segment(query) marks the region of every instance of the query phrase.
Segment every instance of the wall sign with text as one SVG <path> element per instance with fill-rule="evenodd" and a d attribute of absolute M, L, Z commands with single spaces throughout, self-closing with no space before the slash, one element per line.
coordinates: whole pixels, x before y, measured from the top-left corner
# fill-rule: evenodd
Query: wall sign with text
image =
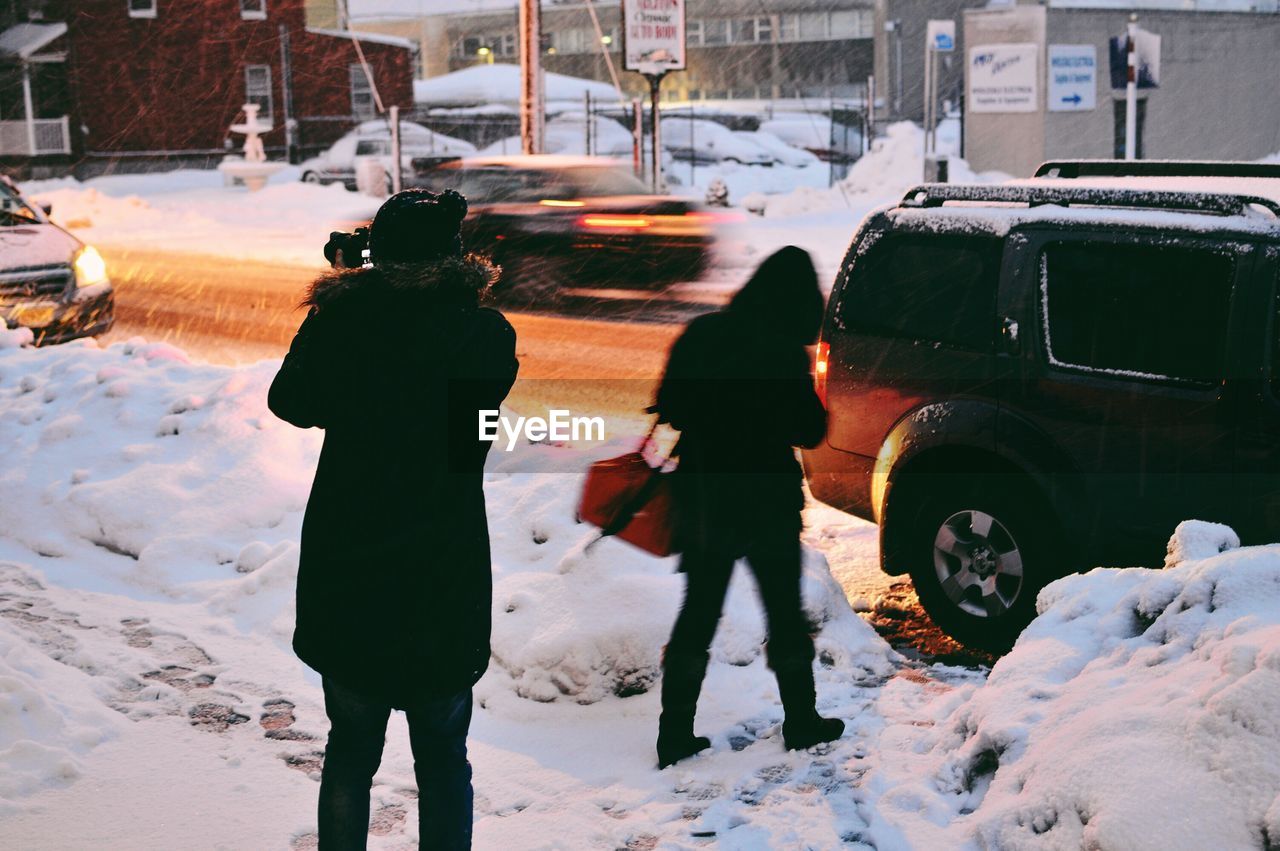
<path fill-rule="evenodd" d="M 1039 110 L 1038 71 L 1039 45 L 1032 43 L 1020 44 L 996 44 L 971 47 L 968 51 L 967 79 L 968 83 L 967 110 L 977 113 L 1011 113 L 1034 112 Z"/>

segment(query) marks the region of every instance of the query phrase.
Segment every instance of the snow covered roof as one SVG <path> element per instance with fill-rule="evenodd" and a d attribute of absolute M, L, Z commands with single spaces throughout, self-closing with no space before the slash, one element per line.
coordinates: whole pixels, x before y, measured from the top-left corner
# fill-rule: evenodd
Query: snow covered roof
<path fill-rule="evenodd" d="M 357 39 L 362 42 L 384 44 L 414 50 L 418 49 L 418 45 L 413 40 L 383 34 L 360 31 L 323 29 L 307 27 L 307 32 L 312 34 L 353 40 Z"/>
<path fill-rule="evenodd" d="M 428 106 L 464 106 L 495 103 L 514 103 L 519 101 L 520 85 L 519 66 L 499 63 L 490 65 L 478 65 L 447 74 L 413 82 L 415 103 Z M 618 97 L 613 85 L 554 73 L 545 73 L 546 98 L 550 101 L 582 101 L 585 92 L 590 92 L 593 97 L 612 99 Z"/>
<path fill-rule="evenodd" d="M 36 23 L 22 23 L 9 28 L 0 33 L 0 56 L 11 56 L 23 60 L 30 58 L 67 32 L 67 23 L 40 24 Z"/>

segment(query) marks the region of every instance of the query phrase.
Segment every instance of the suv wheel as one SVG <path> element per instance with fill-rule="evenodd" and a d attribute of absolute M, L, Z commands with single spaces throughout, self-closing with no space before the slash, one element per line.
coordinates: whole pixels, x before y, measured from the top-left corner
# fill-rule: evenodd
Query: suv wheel
<path fill-rule="evenodd" d="M 320 175 L 313 171 L 307 171 L 302 176 L 301 180 L 306 183 L 315 184 L 321 184 L 322 182 Z"/>
<path fill-rule="evenodd" d="M 914 491 L 922 497 L 913 512 L 909 507 L 901 515 L 911 524 L 902 542 L 913 585 L 926 612 L 943 631 L 965 645 L 996 653 L 1006 652 L 1035 614 L 1035 599 L 1041 587 L 1057 575 L 1051 529 L 1028 494 L 1004 481 L 984 480 L 956 489 L 925 487 Z"/>

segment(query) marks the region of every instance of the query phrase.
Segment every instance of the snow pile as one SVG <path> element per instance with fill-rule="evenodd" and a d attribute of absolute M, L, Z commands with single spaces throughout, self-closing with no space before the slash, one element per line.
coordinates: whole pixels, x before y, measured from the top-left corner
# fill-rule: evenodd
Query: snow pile
<path fill-rule="evenodd" d="M 101 246 L 212 255 L 318 266 L 324 262 L 320 249 L 333 229 L 349 229 L 355 221 L 364 221 L 376 209 L 377 201 L 346 190 L 340 185 L 319 186 L 300 182 L 297 168 L 291 167 L 274 176 L 268 186 L 257 192 L 224 188 L 219 172 L 186 170 L 159 174 L 108 176 L 81 182 L 71 179 L 28 182 L 21 189 L 35 201 L 53 204 L 52 219 L 86 242 Z"/>
<path fill-rule="evenodd" d="M 511 676 L 516 694 L 541 702 L 564 698 L 591 704 L 611 695 L 624 697 L 645 692 L 660 676 L 660 657 L 678 607 L 683 578 L 674 573 L 675 559 L 658 560 L 614 539 L 595 542 L 597 531 L 574 521 L 580 477 L 554 473 L 530 481 L 527 475 L 494 474 L 487 487 L 495 557 L 494 662 Z M 808 619 L 820 630 L 816 646 L 831 679 L 882 677 L 892 672 L 894 654 L 850 608 L 821 555 L 807 549 L 802 587 Z M 752 581 L 741 575 L 734 581 L 712 652 L 713 661 L 735 666 L 763 665 L 764 622 Z"/>
<path fill-rule="evenodd" d="M 517 103 L 520 96 L 520 69 L 516 65 L 497 63 L 477 65 L 439 76 L 414 81 L 414 100 L 419 106 L 462 106 L 499 103 Z M 585 93 L 602 102 L 616 102 L 619 96 L 611 84 L 549 72 L 544 74 L 545 85 L 544 96 L 548 102 L 565 101 L 583 103 Z"/>
<path fill-rule="evenodd" d="M 905 121 L 888 125 L 883 137 L 875 139 L 869 152 L 854 162 L 844 180 L 830 189 L 802 187 L 787 195 L 752 200 L 752 205 L 762 208 L 768 217 L 785 217 L 851 208 L 868 209 L 879 204 L 900 199 L 909 188 L 923 182 L 924 166 L 924 132 L 917 124 Z M 956 183 L 973 182 L 997 182 L 1009 179 L 1008 175 L 997 172 L 974 174 L 965 161 L 953 153 L 959 148 L 952 136 L 950 124 L 945 123 L 939 127 L 938 149 L 941 154 L 949 154 L 949 180 Z"/>
<path fill-rule="evenodd" d="M 905 828 L 923 814 L 941 828 L 914 835 L 940 848 L 975 842 L 983 848 L 1024 849 L 1091 848 L 1270 848 L 1280 834 L 1280 546 L 1240 549 L 1233 533 L 1221 526 L 1192 522 L 1182 524 L 1170 545 L 1171 563 L 1165 570 L 1101 569 L 1055 582 L 1041 592 L 1038 617 L 1021 636 L 1014 650 L 995 665 L 985 686 L 973 690 L 946 715 L 936 715 L 931 732 L 908 737 L 902 748 L 915 753 L 895 767 L 887 754 L 881 761 L 879 780 L 894 787 L 879 799 L 882 815 Z"/>

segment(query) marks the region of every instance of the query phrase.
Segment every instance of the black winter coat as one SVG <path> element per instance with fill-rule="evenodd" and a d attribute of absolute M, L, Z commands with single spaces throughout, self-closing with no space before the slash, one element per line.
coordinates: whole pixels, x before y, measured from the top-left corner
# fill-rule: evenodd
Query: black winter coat
<path fill-rule="evenodd" d="M 483 463 L 490 443 L 478 440 L 478 409 L 497 409 L 513 384 L 517 370 L 514 329 L 499 312 L 477 307 L 478 295 L 492 279 L 494 268 L 473 256 L 408 267 L 375 268 L 330 274 L 313 283 L 307 302 L 311 306 L 270 389 L 269 406 L 276 415 L 297 426 L 324 428 L 325 437 L 302 529 L 294 649 L 316 671 L 352 689 L 406 708 L 422 699 L 455 693 L 471 686 L 484 672 L 489 661 L 492 583 L 489 542 L 482 484 Z"/>
<path fill-rule="evenodd" d="M 806 346 L 815 341 L 824 303 L 809 256 L 799 248 L 786 247 L 766 260 L 725 310 L 694 319 L 673 345 L 655 403 L 661 420 L 680 431 L 675 489 L 679 543 L 685 551 L 713 550 L 741 556 L 755 542 L 784 540 L 799 535 L 803 493 L 803 475 L 794 447 L 814 447 L 825 437 L 826 412 L 814 390 Z"/>

